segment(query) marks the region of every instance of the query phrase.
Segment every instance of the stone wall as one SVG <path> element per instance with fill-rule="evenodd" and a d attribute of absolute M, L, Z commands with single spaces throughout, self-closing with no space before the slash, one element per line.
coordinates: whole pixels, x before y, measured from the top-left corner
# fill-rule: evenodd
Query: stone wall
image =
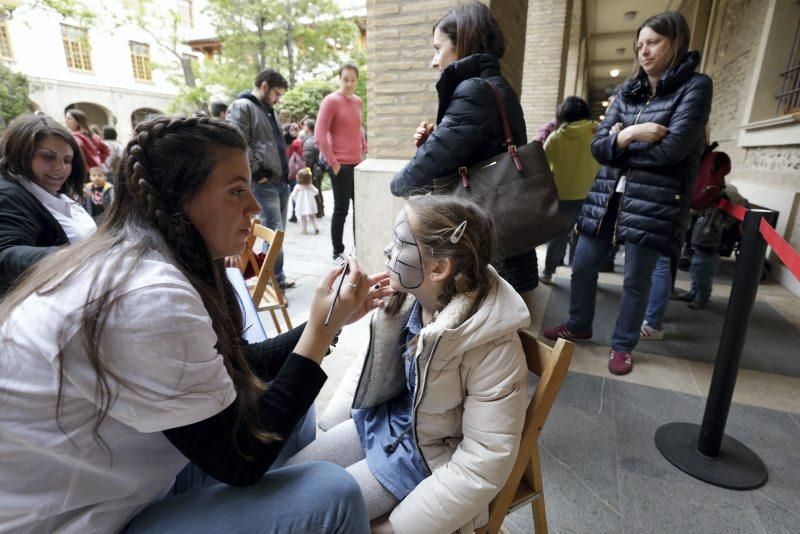
<path fill-rule="evenodd" d="M 742 148 L 738 146 L 739 126 L 746 121 L 744 114 L 755 72 L 758 49 L 766 18 L 769 0 L 722 0 L 716 7 L 717 12 L 709 38 L 708 55 L 705 64 L 705 71 L 714 81 L 714 101 L 709 122 L 711 138 L 719 142 L 722 149 L 731 156 L 733 163 L 731 179 L 785 188 L 795 191 L 800 190 L 800 145 Z M 793 247 L 800 249 L 800 219 L 794 214 L 785 213 L 780 216 L 788 219 L 787 239 Z"/>

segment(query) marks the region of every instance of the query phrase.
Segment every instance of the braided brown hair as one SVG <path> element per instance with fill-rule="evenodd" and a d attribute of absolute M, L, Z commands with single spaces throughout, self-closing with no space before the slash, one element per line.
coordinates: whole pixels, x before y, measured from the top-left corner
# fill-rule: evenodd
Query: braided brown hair
<path fill-rule="evenodd" d="M 247 150 L 246 142 L 234 127 L 223 122 L 197 117 L 160 117 L 139 124 L 124 154 L 114 202 L 97 233 L 85 241 L 55 253 L 38 264 L 5 299 L 0 324 L 5 321 L 13 308 L 34 292 L 40 295 L 51 293 L 82 272 L 81 267 L 106 256 L 112 249 L 125 248 L 126 252 L 102 261 L 104 272 L 120 272 L 123 260 L 135 259 L 120 277 L 100 277 L 87 297 L 81 319 L 88 359 L 97 375 L 95 438 L 102 442 L 98 430 L 115 397 L 108 379 L 125 384 L 124 377 L 117 376 L 105 366 L 98 348 L 106 320 L 121 295 L 124 282 L 137 268 L 149 250 L 156 250 L 167 256 L 186 277 L 199 294 L 210 317 L 218 342 L 216 348 L 221 355 L 237 392 L 237 419 L 232 438 L 241 455 L 245 455 L 237 437 L 244 435 L 266 444 L 279 437 L 262 429 L 257 403 L 266 389 L 265 383 L 256 377 L 245 359 L 242 348 L 243 319 L 235 291 L 225 275 L 223 261 L 214 261 L 204 240 L 184 214 L 183 207 L 202 187 L 225 151 L 230 149 Z M 59 383 L 56 416 L 58 421 L 62 394 L 64 360 L 63 349 L 59 356 Z"/>
<path fill-rule="evenodd" d="M 408 199 L 408 207 L 414 214 L 413 222 L 409 219 L 412 231 L 419 245 L 431 259 L 448 258 L 452 261 L 453 274 L 445 283 L 437 302 L 438 308 L 443 309 L 456 294 L 475 292 L 475 298 L 467 315 L 473 315 L 493 285 L 493 278 L 488 267 L 496 258 L 496 243 L 494 223 L 484 210 L 472 202 L 443 195 L 425 195 Z M 405 298 L 405 293 L 398 293 L 390 301 L 387 307 L 387 313 L 392 314 L 399 311 Z M 456 228 L 465 220 L 466 226 L 460 239 L 455 244 L 450 240 Z"/>

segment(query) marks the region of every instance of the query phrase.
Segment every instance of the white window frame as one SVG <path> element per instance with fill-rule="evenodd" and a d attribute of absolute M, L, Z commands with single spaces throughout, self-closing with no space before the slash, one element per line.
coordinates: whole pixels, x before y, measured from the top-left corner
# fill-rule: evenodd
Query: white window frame
<path fill-rule="evenodd" d="M 770 146 L 779 146 L 800 144 L 800 113 L 776 116 L 777 103 L 776 98 L 782 80 L 780 75 L 786 68 L 791 50 L 789 45 L 793 40 L 800 18 L 800 7 L 796 0 L 770 0 L 759 45 L 752 83 L 746 102 L 744 122 L 740 127 L 738 143 L 739 147 Z"/>

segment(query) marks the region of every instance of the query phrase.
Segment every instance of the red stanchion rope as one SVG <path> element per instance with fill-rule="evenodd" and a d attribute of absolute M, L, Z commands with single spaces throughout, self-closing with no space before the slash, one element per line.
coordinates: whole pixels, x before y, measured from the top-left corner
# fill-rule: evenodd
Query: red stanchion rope
<path fill-rule="evenodd" d="M 779 258 L 795 277 L 800 281 L 800 254 L 795 250 L 776 232 L 774 228 L 770 225 L 762 218 L 759 229 L 763 237 Z M 719 206 L 722 210 L 741 221 L 743 221 L 748 210 L 742 206 L 734 204 L 726 199 L 719 200 Z"/>
<path fill-rule="evenodd" d="M 732 203 L 728 200 L 723 198 L 719 202 L 719 206 L 722 210 L 741 221 L 744 221 L 747 209 L 742 206 Z"/>
<path fill-rule="evenodd" d="M 800 281 L 800 254 L 795 250 L 776 232 L 774 228 L 767 223 L 762 217 L 760 224 L 760 232 L 764 238 L 776 254 L 795 277 Z"/>

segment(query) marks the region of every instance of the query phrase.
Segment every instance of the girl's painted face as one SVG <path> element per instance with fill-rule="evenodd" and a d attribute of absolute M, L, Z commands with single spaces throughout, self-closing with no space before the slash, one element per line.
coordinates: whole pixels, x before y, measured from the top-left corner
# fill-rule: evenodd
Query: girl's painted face
<path fill-rule="evenodd" d="M 433 37 L 433 45 L 435 53 L 431 63 L 431 67 L 438 70 L 440 73 L 450 65 L 459 59 L 455 45 L 446 34 L 440 31 L 438 27 L 434 30 Z"/>
<path fill-rule="evenodd" d="M 397 291 L 406 291 L 418 288 L 422 285 L 424 278 L 422 256 L 420 248 L 409 224 L 405 208 L 396 217 L 393 239 L 384 250 L 384 254 L 387 258 L 386 266 L 390 273 L 390 285 Z M 399 283 L 399 287 L 394 286 Z"/>
<path fill-rule="evenodd" d="M 72 172 L 73 148 L 63 139 L 53 134 L 43 138 L 36 146 L 31 164 L 33 174 L 31 178 L 34 182 L 54 196 L 57 195 Z"/>
<path fill-rule="evenodd" d="M 660 77 L 668 68 L 671 54 L 671 43 L 670 39 L 656 32 L 649 27 L 645 26 L 639 33 L 637 41 L 637 55 L 639 63 L 647 75 L 652 78 Z"/>

